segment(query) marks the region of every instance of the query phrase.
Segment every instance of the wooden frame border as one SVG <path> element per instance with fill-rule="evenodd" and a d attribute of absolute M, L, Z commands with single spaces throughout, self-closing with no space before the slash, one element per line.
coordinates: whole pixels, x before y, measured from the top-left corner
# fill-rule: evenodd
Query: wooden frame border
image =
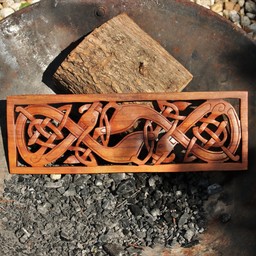
<path fill-rule="evenodd" d="M 248 92 L 242 91 L 224 91 L 218 92 L 192 92 L 170 93 L 149 93 L 127 94 L 103 94 L 81 95 L 31 95 L 11 96 L 7 97 L 7 125 L 8 143 L 9 165 L 10 173 L 23 174 L 59 174 L 57 173 L 66 174 L 106 173 L 129 172 L 184 172 L 188 171 L 192 172 L 199 171 L 222 171 L 245 170 L 248 168 Z M 242 133 L 241 139 L 242 145 L 242 157 L 241 162 L 235 163 L 192 163 L 170 164 L 155 165 L 151 166 L 145 165 L 137 166 L 119 165 L 107 166 L 85 167 L 81 166 L 35 167 L 23 167 L 17 166 L 17 151 L 15 133 L 15 114 L 14 110 L 16 105 L 45 104 L 51 104 L 63 102 L 68 103 L 84 102 L 103 101 L 144 101 L 167 100 L 195 100 L 218 99 L 227 99 L 231 98 L 240 100 L 240 118 Z"/>

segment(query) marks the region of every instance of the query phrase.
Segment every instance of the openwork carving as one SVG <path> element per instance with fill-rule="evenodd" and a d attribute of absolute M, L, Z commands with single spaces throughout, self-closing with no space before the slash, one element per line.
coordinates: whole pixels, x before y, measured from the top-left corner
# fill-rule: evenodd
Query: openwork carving
<path fill-rule="evenodd" d="M 242 163 L 242 129 L 238 111 L 226 100 L 219 99 L 173 100 L 167 95 L 164 100 L 162 95 L 158 100 L 156 94 L 156 100 L 134 101 L 129 100 L 125 101 L 113 100 L 96 100 L 88 101 L 89 96 L 85 96 L 84 102 L 73 102 L 65 103 L 65 96 L 62 96 L 62 102 L 46 103 L 47 99 L 30 104 L 13 104 L 14 132 L 17 156 L 16 165 L 31 167 L 67 166 L 74 167 L 82 166 L 87 167 L 106 166 L 110 168 L 117 165 L 122 166 L 140 166 L 151 167 L 181 164 L 185 167 L 187 163 L 202 164 Z"/>

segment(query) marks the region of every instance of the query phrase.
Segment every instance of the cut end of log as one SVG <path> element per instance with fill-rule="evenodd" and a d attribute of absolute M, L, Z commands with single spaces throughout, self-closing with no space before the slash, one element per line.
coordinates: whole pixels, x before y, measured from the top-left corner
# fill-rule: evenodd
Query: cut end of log
<path fill-rule="evenodd" d="M 77 94 L 100 93 L 120 93 L 143 92 L 167 92 L 165 91 L 177 92 L 182 91 L 191 80 L 192 76 L 186 69 L 157 42 L 153 39 L 145 32 L 130 18 L 125 14 L 120 14 L 94 30 L 70 53 L 54 74 L 54 78 L 58 87 L 62 86 L 66 91 Z"/>

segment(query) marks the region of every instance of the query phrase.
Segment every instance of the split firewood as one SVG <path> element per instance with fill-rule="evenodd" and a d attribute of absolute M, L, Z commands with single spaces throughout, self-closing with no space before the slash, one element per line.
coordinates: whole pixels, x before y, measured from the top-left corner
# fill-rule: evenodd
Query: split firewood
<path fill-rule="evenodd" d="M 192 80 L 192 75 L 173 57 L 157 42 L 146 33 L 130 18 L 125 14 L 120 14 L 102 25 L 87 36 L 83 40 L 67 57 L 54 74 L 57 86 L 63 86 L 68 92 L 77 94 L 84 93 L 121 93 L 144 92 L 176 92 L 181 91 Z"/>

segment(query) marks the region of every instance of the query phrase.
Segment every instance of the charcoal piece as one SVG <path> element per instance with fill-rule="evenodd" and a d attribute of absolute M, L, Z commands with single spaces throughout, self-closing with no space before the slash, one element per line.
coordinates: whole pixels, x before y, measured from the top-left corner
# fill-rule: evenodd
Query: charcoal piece
<path fill-rule="evenodd" d="M 166 212 L 163 216 L 166 222 L 168 223 L 172 223 L 173 219 L 173 218 L 170 212 Z"/>
<path fill-rule="evenodd" d="M 122 246 L 115 244 L 105 244 L 104 243 L 103 248 L 106 253 L 108 253 L 109 256 L 123 256 L 124 254 L 124 248 Z"/>
<path fill-rule="evenodd" d="M 45 188 L 56 188 L 54 189 L 62 187 L 63 183 L 63 180 L 59 180 L 55 182 L 50 181 L 45 183 Z"/>
<path fill-rule="evenodd" d="M 23 243 L 24 243 L 30 238 L 31 234 L 26 231 L 26 233 L 24 229 L 23 228 L 24 233 L 23 234 L 19 239 L 20 242 Z"/>
<path fill-rule="evenodd" d="M 64 175 L 62 179 L 60 180 L 62 180 L 64 189 L 67 190 L 72 181 L 72 175 L 71 175 L 67 174 L 69 175 Z"/>
<path fill-rule="evenodd" d="M 122 227 L 125 228 L 129 228 L 130 226 L 130 221 L 127 217 L 123 217 L 120 221 Z"/>
<path fill-rule="evenodd" d="M 142 208 L 137 205 L 133 204 L 134 205 L 129 205 L 129 208 L 133 215 L 136 216 L 143 216 L 144 212 L 143 212 Z"/>
<path fill-rule="evenodd" d="M 123 229 L 123 231 L 122 231 L 125 236 L 129 234 L 131 232 L 127 229 Z"/>
<path fill-rule="evenodd" d="M 65 192 L 66 191 L 64 187 L 61 187 L 56 190 L 61 194 L 64 194 Z"/>
<path fill-rule="evenodd" d="M 74 176 L 74 178 L 73 183 L 77 186 L 86 186 L 89 182 L 91 178 L 91 175 L 89 174 L 85 174 L 87 175 L 78 175 Z"/>
<path fill-rule="evenodd" d="M 148 242 L 151 242 L 153 237 L 153 233 L 152 235 L 153 231 L 152 229 L 148 229 L 146 233 L 146 239 L 144 239 Z"/>
<path fill-rule="evenodd" d="M 177 240 L 180 245 L 182 245 L 186 243 L 186 239 L 182 236 L 179 236 Z"/>
<path fill-rule="evenodd" d="M 68 190 L 65 191 L 63 195 L 67 197 L 74 196 L 76 195 L 76 192 L 74 184 L 71 184 L 68 189 Z"/>
<path fill-rule="evenodd" d="M 23 182 L 24 181 L 24 177 L 21 175 L 19 175 L 18 178 L 18 182 Z"/>
<path fill-rule="evenodd" d="M 176 218 L 175 219 L 179 217 L 179 215 L 177 211 L 176 210 L 172 210 L 174 211 L 171 211 L 171 214 L 172 218 Z"/>
<path fill-rule="evenodd" d="M 154 195 L 152 195 L 155 201 L 156 201 L 160 200 L 163 196 L 163 192 L 159 191 L 161 190 L 157 190 L 152 194 Z"/>
<path fill-rule="evenodd" d="M 52 206 L 50 203 L 47 202 L 43 205 L 39 205 L 37 208 L 38 212 L 42 214 L 43 215 L 47 214 L 49 210 Z"/>
<path fill-rule="evenodd" d="M 160 210 L 161 209 L 155 208 L 153 209 L 152 209 L 150 213 L 153 217 L 157 217 L 161 215 L 162 214 Z"/>
<path fill-rule="evenodd" d="M 136 186 L 135 188 L 135 183 L 133 179 L 127 179 L 129 180 L 122 181 L 117 188 L 116 193 L 119 195 L 127 195 L 132 193 L 135 192 Z"/>
<path fill-rule="evenodd" d="M 143 219 L 145 219 L 145 223 L 146 221 L 150 226 L 154 226 L 155 222 L 153 217 L 149 215 L 150 216 L 148 216 Z"/>
<path fill-rule="evenodd" d="M 66 230 L 62 230 L 60 233 L 60 238 L 65 241 L 68 241 L 72 239 L 70 233 L 65 231 Z"/>
<path fill-rule="evenodd" d="M 97 252 L 96 252 L 95 256 L 106 256 L 106 253 L 99 251 Z"/>
<path fill-rule="evenodd" d="M 185 212 L 185 213 L 182 214 L 178 222 L 178 227 L 181 228 L 182 228 L 185 223 L 187 223 L 188 220 L 190 216 L 189 214 Z"/>
<path fill-rule="evenodd" d="M 154 237 L 152 241 L 152 242 L 154 245 L 165 244 L 165 239 L 162 237 Z"/>
<path fill-rule="evenodd" d="M 184 237 L 189 243 L 191 241 L 195 234 L 194 230 L 190 229 L 188 229 L 184 235 Z"/>
<path fill-rule="evenodd" d="M 96 179 L 95 181 L 95 185 L 99 187 L 101 187 L 103 185 L 103 181 L 100 179 Z"/>
<path fill-rule="evenodd" d="M 76 256 L 82 256 L 82 250 L 81 250 L 77 248 L 74 249 L 69 251 L 69 255 Z"/>
<path fill-rule="evenodd" d="M 103 209 L 106 210 L 114 210 L 115 206 L 116 206 L 117 200 L 113 197 L 109 196 L 109 198 L 103 199 L 102 206 Z"/>
<path fill-rule="evenodd" d="M 148 183 L 149 187 L 153 187 L 153 189 L 156 185 L 157 178 L 154 176 L 153 176 L 149 178 Z"/>
<path fill-rule="evenodd" d="M 207 191 L 209 195 L 213 195 L 221 192 L 222 190 L 222 186 L 220 184 L 214 183 L 215 184 L 211 184 L 209 187 L 208 185 Z"/>
<path fill-rule="evenodd" d="M 72 206 L 74 211 L 76 212 L 80 212 L 81 210 L 81 208 L 78 202 L 76 201 L 78 200 L 71 200 L 71 204 Z"/>
<path fill-rule="evenodd" d="M 141 231 L 142 230 L 137 230 L 136 229 L 135 234 L 139 239 L 144 239 L 145 238 L 147 234 L 145 230 Z"/>
<path fill-rule="evenodd" d="M 118 183 L 128 178 L 127 174 L 125 173 L 112 173 L 114 174 L 110 174 L 109 177 L 115 181 L 117 183 Z"/>

